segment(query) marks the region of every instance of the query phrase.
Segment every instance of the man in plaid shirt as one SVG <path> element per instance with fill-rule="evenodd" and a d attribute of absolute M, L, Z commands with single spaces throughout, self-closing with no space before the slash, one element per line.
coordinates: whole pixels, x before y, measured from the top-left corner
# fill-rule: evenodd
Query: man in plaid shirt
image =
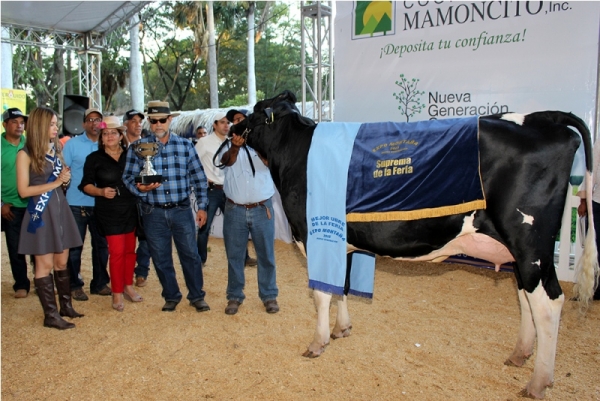
<path fill-rule="evenodd" d="M 195 220 L 200 228 L 206 223 L 207 195 L 207 180 L 195 149 L 190 141 L 169 132 L 170 122 L 180 113 L 170 113 L 169 102 L 149 101 L 147 114 L 151 135 L 138 141 L 136 145 L 147 143 L 156 143 L 159 149 L 152 161 L 157 174 L 162 176 L 162 183 L 141 184 L 135 182 L 135 177 L 140 175 L 146 160 L 135 153 L 136 146 L 132 146 L 128 149 L 126 166 L 123 175 L 123 182 L 131 192 L 138 196 L 143 224 L 152 259 L 159 279 L 163 288 L 162 295 L 165 301 L 162 311 L 173 312 L 182 298 L 177 281 L 172 256 L 172 239 L 175 243 L 188 291 L 188 299 L 198 312 L 207 311 L 211 309 L 204 299 L 202 266 L 195 239 L 196 231 L 189 196 L 193 188 L 198 204 L 198 210 Z"/>

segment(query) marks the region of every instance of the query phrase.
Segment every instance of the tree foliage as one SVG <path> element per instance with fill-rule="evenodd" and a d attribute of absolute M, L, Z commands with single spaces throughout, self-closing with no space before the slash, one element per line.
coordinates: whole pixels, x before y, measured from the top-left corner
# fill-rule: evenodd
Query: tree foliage
<path fill-rule="evenodd" d="M 210 104 L 209 79 L 207 71 L 207 47 L 206 2 L 198 1 L 153 2 L 141 12 L 140 46 L 146 101 L 155 99 L 169 101 L 173 109 L 188 110 L 208 108 Z M 286 88 L 299 93 L 301 86 L 300 23 L 290 18 L 289 7 L 286 3 L 253 2 L 256 6 L 255 65 L 257 100 L 274 95 Z M 247 12 L 252 2 L 235 1 L 214 2 L 219 99 L 221 105 L 247 104 Z M 14 88 L 30 89 L 35 105 L 46 105 L 58 111 L 59 97 L 70 87 L 79 92 L 79 71 L 66 63 L 64 49 L 49 51 L 33 46 L 17 45 L 13 54 Z M 111 35 L 112 40 L 102 52 L 101 83 L 104 111 L 109 112 L 129 108 L 127 84 L 129 79 L 128 34 Z"/>

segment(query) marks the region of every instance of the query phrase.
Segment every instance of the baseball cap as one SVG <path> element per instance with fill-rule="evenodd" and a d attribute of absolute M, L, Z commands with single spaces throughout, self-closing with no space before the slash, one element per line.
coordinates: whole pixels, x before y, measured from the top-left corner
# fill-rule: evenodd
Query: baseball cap
<path fill-rule="evenodd" d="M 143 120 L 145 117 L 143 113 L 138 111 L 134 109 L 133 109 L 126 112 L 123 117 L 123 122 L 131 120 L 133 117 L 137 115 Z"/>
<path fill-rule="evenodd" d="M 20 117 L 24 118 L 25 122 L 26 120 L 27 122 L 28 116 L 22 113 L 20 109 L 16 108 L 8 108 L 2 115 L 2 121 L 4 122 L 9 120 L 12 119 Z"/>
<path fill-rule="evenodd" d="M 247 117 L 247 113 L 248 111 L 244 109 L 236 110 L 238 109 L 232 109 L 227 112 L 226 116 L 229 122 L 233 122 L 234 116 L 237 114 L 242 114 Z"/>
<path fill-rule="evenodd" d="M 216 122 L 226 117 L 226 114 L 223 112 L 217 112 L 212 120 Z"/>
<path fill-rule="evenodd" d="M 95 108 L 90 108 L 86 110 L 84 114 L 84 118 L 86 118 L 89 114 L 93 113 L 97 113 L 98 114 L 102 117 L 103 117 L 103 115 L 101 111 L 99 109 Z"/>

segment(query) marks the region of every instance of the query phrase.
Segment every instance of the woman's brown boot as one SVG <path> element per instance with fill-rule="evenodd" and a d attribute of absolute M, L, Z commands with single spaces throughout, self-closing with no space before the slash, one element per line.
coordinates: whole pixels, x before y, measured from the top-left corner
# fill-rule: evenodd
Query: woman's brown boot
<path fill-rule="evenodd" d="M 60 307 L 60 316 L 66 316 L 72 318 L 82 317 L 85 315 L 79 313 L 75 311 L 72 305 L 71 298 L 70 279 L 70 275 L 69 271 L 65 269 L 66 270 L 54 270 L 54 278 L 56 285 Z"/>
<path fill-rule="evenodd" d="M 49 327 L 56 328 L 60 330 L 70 329 L 75 327 L 74 324 L 66 321 L 61 317 L 58 311 L 54 291 L 54 285 L 52 275 L 41 278 L 34 278 L 34 282 L 37 289 L 38 296 L 43 308 L 45 317 L 44 320 L 44 326 Z"/>

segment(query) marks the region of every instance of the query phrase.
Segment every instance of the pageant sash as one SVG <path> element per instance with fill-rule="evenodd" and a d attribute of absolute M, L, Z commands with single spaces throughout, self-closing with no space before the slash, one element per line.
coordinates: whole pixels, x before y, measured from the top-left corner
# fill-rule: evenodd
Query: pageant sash
<path fill-rule="evenodd" d="M 30 214 L 30 221 L 26 230 L 31 233 L 35 233 L 37 229 L 44 226 L 42 216 L 47 206 L 53 191 L 52 189 L 40 195 L 38 201 L 34 206 L 33 198 L 30 197 L 28 205 L 28 211 Z M 46 155 L 46 160 L 53 164 L 53 170 L 48 179 L 47 183 L 55 182 L 62 169 L 62 163 L 59 157 Z"/>

